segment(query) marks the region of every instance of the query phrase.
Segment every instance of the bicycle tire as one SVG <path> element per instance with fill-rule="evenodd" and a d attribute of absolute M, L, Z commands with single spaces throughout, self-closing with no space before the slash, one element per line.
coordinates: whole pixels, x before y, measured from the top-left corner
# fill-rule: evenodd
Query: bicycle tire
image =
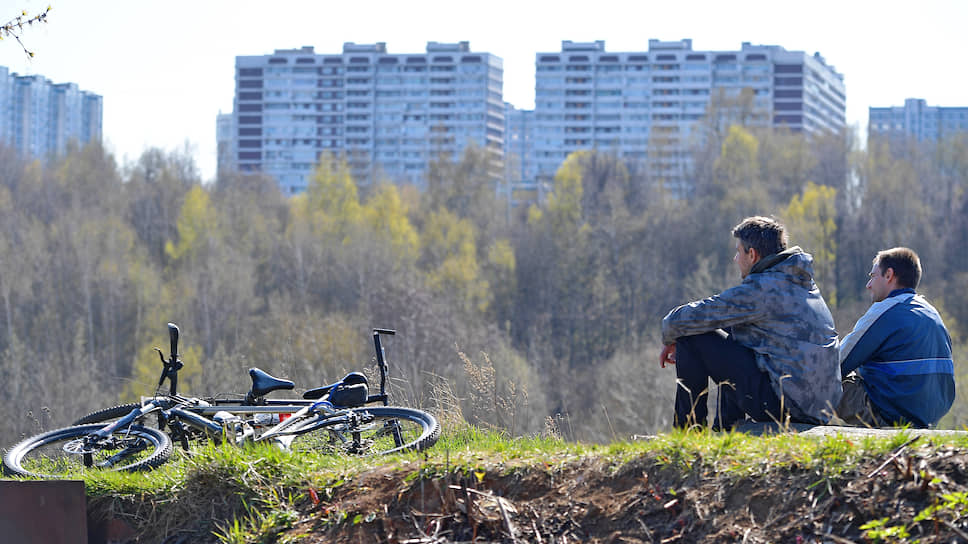
<path fill-rule="evenodd" d="M 97 411 L 91 413 L 73 422 L 73 426 L 83 425 L 97 423 L 104 423 L 124 417 L 134 410 L 142 406 L 138 403 L 129 403 L 115 406 Z"/>
<path fill-rule="evenodd" d="M 135 471 L 152 469 L 166 462 L 172 453 L 172 444 L 168 435 L 161 431 L 139 425 L 132 425 L 119 430 L 96 444 L 86 444 L 83 439 L 104 427 L 100 423 L 63 428 L 39 434 L 25 439 L 10 449 L 4 457 L 3 462 L 7 470 L 16 475 L 46 478 L 60 478 L 73 475 L 86 468 L 114 471 Z"/>
<path fill-rule="evenodd" d="M 399 407 L 359 407 L 347 411 L 353 414 L 336 423 L 330 418 L 322 415 L 292 429 L 294 436 L 290 437 L 289 448 L 294 451 L 314 451 L 324 453 L 363 455 L 367 456 L 426 450 L 435 444 L 439 438 L 442 429 L 434 416 L 421 410 Z"/>

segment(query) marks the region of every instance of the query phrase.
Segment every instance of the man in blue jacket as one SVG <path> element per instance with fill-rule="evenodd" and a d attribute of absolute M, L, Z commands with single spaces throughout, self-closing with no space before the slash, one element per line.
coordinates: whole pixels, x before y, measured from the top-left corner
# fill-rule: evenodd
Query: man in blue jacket
<path fill-rule="evenodd" d="M 950 336 L 937 310 L 922 296 L 915 293 L 923 272 L 918 255 L 908 248 L 898 247 L 878 252 L 875 256 L 867 285 L 873 304 L 839 346 L 844 393 L 837 410 L 837 416 L 850 424 L 877 426 L 910 424 L 915 427 L 924 428 L 936 424 L 952 405 L 955 395 L 955 387 Z"/>
<path fill-rule="evenodd" d="M 821 423 L 828 420 L 841 397 L 841 378 L 838 361 L 837 338 L 832 317 L 813 279 L 812 257 L 796 246 L 788 248 L 783 225 L 768 217 L 749 217 L 734 228 L 732 233 L 736 240 L 735 262 L 742 278 L 742 283 L 714 296 L 679 306 L 668 313 L 662 321 L 662 339 L 665 346 L 660 357 L 660 365 L 675 364 L 677 376 L 674 426 L 706 425 L 708 383 L 727 384 L 720 388 L 716 427 L 728 428 L 747 417 L 757 421 L 776 422 L 797 421 Z"/>

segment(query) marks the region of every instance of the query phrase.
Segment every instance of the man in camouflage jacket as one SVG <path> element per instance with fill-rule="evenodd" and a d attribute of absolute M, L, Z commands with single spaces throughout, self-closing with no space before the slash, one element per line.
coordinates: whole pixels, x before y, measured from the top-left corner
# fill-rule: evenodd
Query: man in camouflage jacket
<path fill-rule="evenodd" d="M 832 316 L 813 279 L 812 257 L 796 246 L 788 249 L 783 225 L 770 218 L 750 216 L 732 230 L 737 239 L 735 260 L 743 279 L 740 284 L 714 296 L 677 307 L 662 319 L 663 350 L 659 365 L 676 364 L 677 378 L 674 426 L 706 425 L 708 379 L 720 385 L 718 417 L 714 427 L 728 428 L 748 416 L 757 421 L 794 421 L 820 423 L 828 421 L 842 394 L 836 335 Z"/>

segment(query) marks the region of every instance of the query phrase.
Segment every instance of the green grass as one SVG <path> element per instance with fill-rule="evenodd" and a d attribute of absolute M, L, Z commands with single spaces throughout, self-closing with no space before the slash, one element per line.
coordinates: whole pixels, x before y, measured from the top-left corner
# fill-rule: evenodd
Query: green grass
<path fill-rule="evenodd" d="M 606 445 L 573 443 L 546 437 L 511 438 L 501 433 L 465 425 L 445 431 L 436 445 L 426 452 L 362 458 L 286 452 L 271 446 L 242 447 L 208 445 L 186 453 L 177 449 L 170 462 L 151 472 L 129 473 L 90 471 L 82 474 L 90 501 L 151 502 L 151 516 L 143 522 L 163 527 L 177 522 L 178 516 L 188 516 L 200 505 L 210 505 L 228 521 L 211 521 L 210 531 L 227 543 L 260 542 L 291 526 L 299 518 L 298 509 L 331 498 L 335 492 L 366 471 L 383 467 L 407 473 L 409 478 L 432 478 L 453 474 L 484 478 L 484 474 L 504 474 L 524 469 L 552 471 L 582 460 L 595 459 L 603 470 L 619 470 L 630 462 L 644 458 L 682 474 L 713 473 L 731 478 L 754 477 L 778 470 L 815 472 L 819 483 L 849 471 L 862 460 L 886 456 L 912 438 L 904 431 L 887 438 L 819 437 L 784 434 L 758 437 L 743 434 L 687 431 L 672 431 L 647 440 L 614 442 Z M 915 445 L 921 449 L 944 445 L 968 449 L 968 438 L 961 436 L 922 437 Z M 327 512 L 331 523 L 352 522 L 338 511 Z M 964 509 L 964 497 L 952 497 L 947 509 Z M 888 536 L 888 527 L 871 525 L 872 536 Z"/>

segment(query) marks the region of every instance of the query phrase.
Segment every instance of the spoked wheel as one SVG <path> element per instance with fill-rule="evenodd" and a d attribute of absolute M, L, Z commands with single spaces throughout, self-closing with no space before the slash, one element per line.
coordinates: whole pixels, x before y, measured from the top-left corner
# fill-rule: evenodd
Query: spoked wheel
<path fill-rule="evenodd" d="M 25 439 L 13 447 L 4 457 L 4 464 L 8 471 L 18 475 L 48 478 L 60 478 L 74 475 L 85 469 L 116 471 L 120 470 L 131 471 L 151 469 L 167 461 L 172 451 L 172 444 L 167 434 L 156 429 L 134 425 L 121 429 L 106 437 L 99 437 L 93 434 L 104 426 L 93 424 L 65 428 L 47 432 Z"/>
<path fill-rule="evenodd" d="M 290 444 L 290 448 L 295 451 L 315 451 L 323 453 L 361 455 L 380 455 L 408 451 L 420 451 L 430 447 L 439 439 L 440 427 L 433 415 L 416 409 L 393 407 L 374 407 L 348 410 L 346 415 L 329 418 L 323 416 L 302 426 Z"/>

